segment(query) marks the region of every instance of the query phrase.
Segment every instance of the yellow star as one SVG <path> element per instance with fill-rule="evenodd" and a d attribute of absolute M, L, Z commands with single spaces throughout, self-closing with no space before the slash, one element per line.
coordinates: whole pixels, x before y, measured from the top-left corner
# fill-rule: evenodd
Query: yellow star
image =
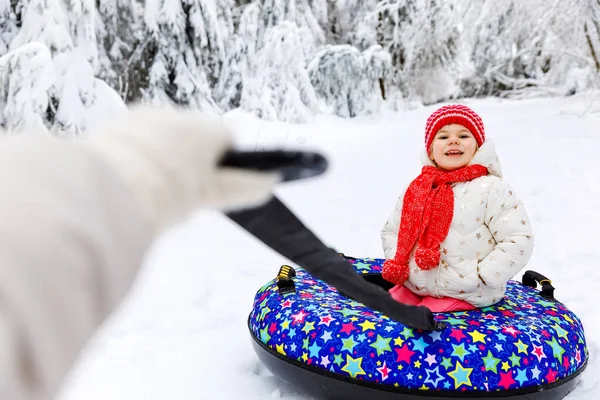
<path fill-rule="evenodd" d="M 418 360 L 417 359 L 414 363 L 414 365 L 416 368 L 420 368 L 421 364 L 422 363 Z"/>
<path fill-rule="evenodd" d="M 472 386 L 470 379 L 470 375 L 474 368 L 465 368 L 461 365 L 459 361 L 456 361 L 455 369 L 447 374 L 454 379 L 455 385 L 455 389 L 458 389 L 462 385 L 468 386 Z"/>
<path fill-rule="evenodd" d="M 402 346 L 404 342 L 404 340 L 403 339 L 398 337 L 394 339 L 394 344 L 398 346 Z"/>
<path fill-rule="evenodd" d="M 366 320 L 362 323 L 357 325 L 362 326 L 362 330 L 363 332 L 369 329 L 375 329 L 376 324 L 370 321 Z"/>
<path fill-rule="evenodd" d="M 523 353 L 527 354 L 528 345 L 524 343 L 519 339 L 519 341 L 515 343 L 518 349 L 518 353 Z"/>
<path fill-rule="evenodd" d="M 503 362 L 502 365 L 501 369 L 503 369 L 506 373 L 510 368 L 510 367 L 508 363 L 509 362 Z"/>
<path fill-rule="evenodd" d="M 571 323 L 575 322 L 567 315 L 563 315 L 563 318 L 569 322 Z"/>
<path fill-rule="evenodd" d="M 350 321 L 353 322 L 360 320 L 356 317 L 354 316 L 350 318 Z"/>
<path fill-rule="evenodd" d="M 281 329 L 282 331 L 288 329 L 289 329 L 290 320 L 289 322 L 289 320 L 285 320 L 285 321 L 281 323 Z"/>
<path fill-rule="evenodd" d="M 302 356 L 303 357 L 301 357 L 304 362 L 307 362 L 308 358 L 308 355 L 305 351 Z"/>
<path fill-rule="evenodd" d="M 284 350 L 284 345 L 282 344 L 280 345 L 276 345 L 276 348 L 277 352 L 283 355 L 287 355 L 286 354 Z"/>
<path fill-rule="evenodd" d="M 467 333 L 473 338 L 473 343 L 480 342 L 484 343 L 485 345 L 485 340 L 483 339 L 487 336 L 484 334 L 477 331 Z"/>
<path fill-rule="evenodd" d="M 422 387 L 419 388 L 419 390 L 428 390 L 430 389 L 423 384 Z"/>

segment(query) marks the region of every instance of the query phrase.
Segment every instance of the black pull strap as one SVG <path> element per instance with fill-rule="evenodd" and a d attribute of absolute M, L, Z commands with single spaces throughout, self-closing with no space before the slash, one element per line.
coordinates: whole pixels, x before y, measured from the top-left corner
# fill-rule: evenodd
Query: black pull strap
<path fill-rule="evenodd" d="M 534 288 L 536 288 L 539 283 L 541 286 L 541 290 L 540 295 L 545 298 L 555 300 L 554 295 L 554 288 L 550 279 L 539 273 L 534 271 L 529 270 L 524 273 L 522 280 L 522 283 L 527 286 Z"/>
<path fill-rule="evenodd" d="M 443 325 L 436 322 L 431 311 L 425 307 L 408 306 L 397 302 L 383 289 L 366 281 L 356 273 L 353 267 L 334 250 L 324 245 L 281 201 L 274 197 L 269 202 L 257 208 L 226 213 L 228 217 L 273 249 L 305 269 L 317 278 L 321 279 L 349 297 L 406 325 L 418 329 L 429 330 L 444 329 Z"/>

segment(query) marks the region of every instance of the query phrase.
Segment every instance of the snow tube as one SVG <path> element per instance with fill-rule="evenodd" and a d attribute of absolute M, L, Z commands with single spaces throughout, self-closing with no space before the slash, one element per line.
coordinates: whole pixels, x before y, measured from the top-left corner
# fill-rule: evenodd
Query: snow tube
<path fill-rule="evenodd" d="M 532 271 L 525 272 L 523 282 L 509 281 L 504 299 L 494 306 L 472 311 L 434 314 L 436 321 L 446 323 L 445 330 L 425 331 L 410 328 L 345 297 L 334 288 L 315 278 L 304 270 L 282 266 L 276 279 L 268 283 L 257 292 L 248 321 L 255 351 L 261 360 L 273 374 L 301 391 L 323 399 L 440 399 L 456 397 L 474 399 L 504 398 L 517 399 L 561 399 L 575 387 L 579 375 L 586 367 L 588 355 L 583 327 L 577 316 L 553 297 L 554 288 L 549 280 Z M 366 279 L 387 288 L 391 286 L 381 278 L 382 259 L 349 259 L 356 271 Z M 538 283 L 542 286 L 542 290 L 535 290 Z"/>

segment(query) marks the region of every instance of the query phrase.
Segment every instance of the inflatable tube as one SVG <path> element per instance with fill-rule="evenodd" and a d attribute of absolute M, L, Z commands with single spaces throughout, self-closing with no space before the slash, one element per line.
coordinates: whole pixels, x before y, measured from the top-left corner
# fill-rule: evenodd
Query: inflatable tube
<path fill-rule="evenodd" d="M 277 278 L 264 286 L 257 292 L 248 323 L 256 353 L 273 374 L 304 392 L 325 399 L 435 399 L 456 397 L 475 399 L 502 398 L 519 399 L 561 399 L 576 386 L 578 376 L 586 367 L 588 355 L 583 327 L 576 315 L 554 298 L 551 282 L 538 274 L 531 272 L 525 274 L 523 283 L 509 281 L 504 299 L 492 307 L 466 312 L 435 314 L 435 320 L 448 326 L 442 331 L 424 331 L 410 328 L 343 296 L 338 291 L 301 269 L 294 271 L 291 267 L 283 266 Z M 354 269 L 366 279 L 385 287 L 389 285 L 380 276 L 383 259 L 351 259 Z M 535 290 L 536 280 L 544 285 L 542 291 Z"/>

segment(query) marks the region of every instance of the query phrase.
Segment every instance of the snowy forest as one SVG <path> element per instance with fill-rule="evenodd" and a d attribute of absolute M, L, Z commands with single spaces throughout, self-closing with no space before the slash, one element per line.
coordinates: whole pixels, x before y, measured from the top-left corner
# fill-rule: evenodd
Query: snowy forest
<path fill-rule="evenodd" d="M 60 136 L 75 136 L 133 102 L 168 103 L 221 114 L 239 108 L 265 119 L 301 123 L 322 112 L 348 118 L 375 113 L 386 107 L 394 109 L 467 97 L 565 96 L 600 86 L 600 0 L 174 0 L 13 0 L 0 2 L 0 125 L 11 131 L 27 130 Z"/>

